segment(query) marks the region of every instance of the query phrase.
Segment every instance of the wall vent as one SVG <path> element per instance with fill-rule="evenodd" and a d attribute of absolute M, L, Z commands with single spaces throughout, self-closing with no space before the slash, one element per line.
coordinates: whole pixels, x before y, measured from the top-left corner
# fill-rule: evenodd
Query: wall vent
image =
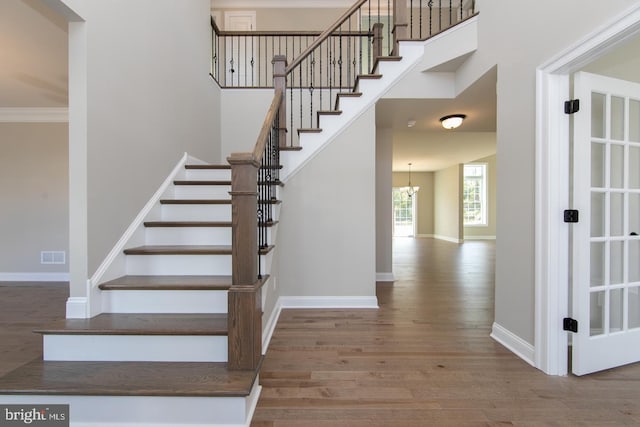
<path fill-rule="evenodd" d="M 66 251 L 41 251 L 41 264 L 66 264 Z"/>

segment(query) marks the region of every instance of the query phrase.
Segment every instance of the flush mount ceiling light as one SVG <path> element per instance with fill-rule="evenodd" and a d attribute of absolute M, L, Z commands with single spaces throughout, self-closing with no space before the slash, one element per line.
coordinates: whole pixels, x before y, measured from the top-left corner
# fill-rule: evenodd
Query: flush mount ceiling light
<path fill-rule="evenodd" d="M 416 120 L 412 119 L 409 119 L 407 123 L 407 126 L 410 128 L 414 127 L 416 124 Z"/>
<path fill-rule="evenodd" d="M 462 114 L 455 114 L 451 115 L 448 115 L 441 118 L 440 121 L 442 125 L 445 129 L 454 129 L 460 126 L 465 118 L 466 118 L 466 115 Z"/>

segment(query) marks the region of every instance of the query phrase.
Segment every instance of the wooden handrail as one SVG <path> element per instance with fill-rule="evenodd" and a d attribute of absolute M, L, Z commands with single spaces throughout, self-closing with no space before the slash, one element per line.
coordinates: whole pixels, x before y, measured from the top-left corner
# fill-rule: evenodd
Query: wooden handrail
<path fill-rule="evenodd" d="M 294 69 L 308 56 L 338 28 L 356 11 L 365 3 L 370 0 L 359 0 L 350 8 L 333 24 L 320 34 L 316 40 L 311 44 L 286 68 L 285 73 L 288 74 Z"/>
<path fill-rule="evenodd" d="M 261 163 L 268 137 L 271 131 L 273 123 L 280 107 L 283 97 L 283 90 L 279 88 L 276 88 L 273 99 L 264 121 L 252 153 L 252 158 L 259 164 Z"/>

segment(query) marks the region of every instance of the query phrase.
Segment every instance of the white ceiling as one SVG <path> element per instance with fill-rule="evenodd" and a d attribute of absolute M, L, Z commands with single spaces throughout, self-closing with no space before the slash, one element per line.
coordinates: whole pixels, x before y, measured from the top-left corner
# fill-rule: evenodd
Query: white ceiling
<path fill-rule="evenodd" d="M 493 68 L 454 99 L 381 99 L 376 106 L 376 124 L 378 129 L 393 129 L 393 171 L 407 171 L 409 162 L 413 162 L 412 171 L 437 171 L 456 164 L 470 162 L 494 154 L 496 150 L 495 132 L 496 128 L 496 69 Z M 462 125 L 454 130 L 446 130 L 441 126 L 440 118 L 446 115 L 459 113 L 467 116 Z M 408 124 L 409 119 L 416 121 L 415 127 L 409 128 Z"/>

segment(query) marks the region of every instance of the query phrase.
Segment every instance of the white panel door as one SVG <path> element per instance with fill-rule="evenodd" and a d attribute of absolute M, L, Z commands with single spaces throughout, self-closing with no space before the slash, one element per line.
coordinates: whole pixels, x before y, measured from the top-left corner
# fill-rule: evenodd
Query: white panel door
<path fill-rule="evenodd" d="M 237 37 L 230 35 L 226 37 L 226 51 L 231 56 L 226 59 L 226 85 L 236 87 L 250 87 L 255 85 L 254 57 L 253 47 L 257 44 L 257 40 L 252 37 L 239 36 Z M 225 31 L 255 31 L 256 25 L 256 11 L 227 11 L 225 14 Z"/>
<path fill-rule="evenodd" d="M 640 84 L 584 73 L 577 73 L 574 82 L 574 94 L 580 101 L 580 111 L 574 114 L 574 154 L 573 159 L 574 181 L 574 206 L 580 211 L 580 222 L 573 227 L 573 316 L 578 322 L 578 332 L 573 338 L 572 369 L 574 374 L 581 375 L 630 363 L 640 361 Z"/>

